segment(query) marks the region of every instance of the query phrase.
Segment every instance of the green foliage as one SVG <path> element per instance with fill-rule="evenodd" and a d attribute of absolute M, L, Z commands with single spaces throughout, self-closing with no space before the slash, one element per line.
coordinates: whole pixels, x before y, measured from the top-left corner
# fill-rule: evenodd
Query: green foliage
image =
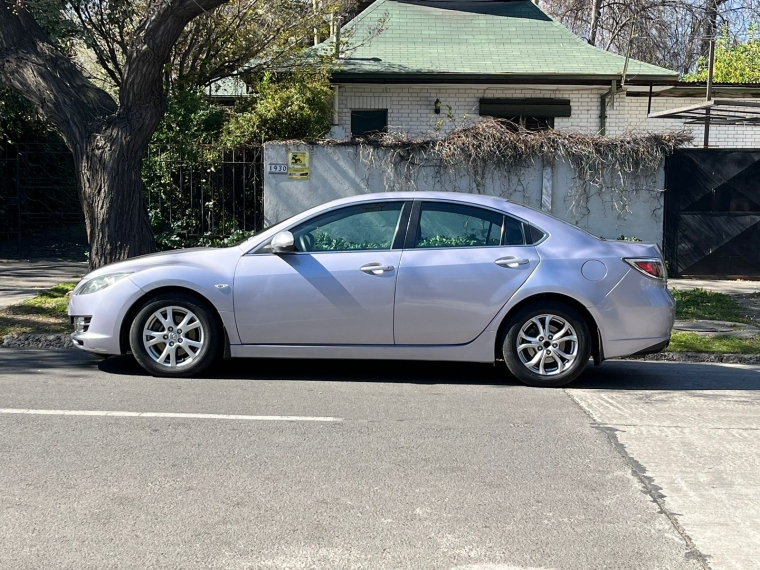
<path fill-rule="evenodd" d="M 720 83 L 760 83 L 760 37 L 757 37 L 758 28 L 754 25 L 750 27 L 748 40 L 744 42 L 735 42 L 725 30 L 716 42 L 714 70 L 714 81 Z M 698 62 L 696 72 L 684 76 L 683 80 L 693 82 L 706 81 L 708 77 L 708 62 L 703 56 Z"/>
<path fill-rule="evenodd" d="M 460 236 L 453 237 L 435 236 L 434 237 L 425 239 L 418 242 L 416 247 L 424 248 L 435 247 L 463 247 L 484 245 L 482 240 Z"/>
<path fill-rule="evenodd" d="M 187 236 L 199 234 L 198 221 L 191 210 L 189 202 L 182 192 L 182 182 L 179 172 L 192 173 L 200 185 L 204 184 L 216 165 L 222 160 L 223 150 L 218 141 L 227 117 L 226 111 L 214 105 L 199 91 L 179 91 L 168 98 L 166 115 L 153 136 L 150 151 L 143 163 L 143 177 L 151 222 L 159 249 L 171 249 L 199 245 L 197 239 L 188 241 Z M 213 199 L 204 205 L 212 217 L 215 212 Z"/>
<path fill-rule="evenodd" d="M 708 291 L 700 288 L 690 290 L 672 290 L 671 292 L 676 301 L 676 317 L 680 319 L 697 320 L 717 320 L 752 324 L 752 320 L 747 318 L 743 306 L 726 294 Z"/>
<path fill-rule="evenodd" d="M 273 75 L 267 74 L 258 82 L 253 94 L 231 109 L 217 107 L 201 90 L 177 90 L 169 96 L 166 115 L 152 138 L 151 149 L 143 164 L 143 174 L 150 217 L 159 249 L 171 249 L 196 246 L 229 246 L 251 235 L 222 213 L 221 194 L 214 191 L 210 182 L 223 160 L 243 147 L 274 139 L 313 138 L 323 135 L 329 129 L 332 95 L 326 76 L 301 73 L 277 80 Z M 192 211 L 183 187 L 180 169 L 185 177 L 192 173 L 195 185 L 203 186 L 207 193 L 203 206 L 207 226 L 214 225 L 214 232 L 201 231 L 197 210 Z"/>
<path fill-rule="evenodd" d="M 626 236 L 622 234 L 616 238 L 619 241 L 637 242 L 641 242 L 643 241 L 639 238 L 634 236 Z"/>
<path fill-rule="evenodd" d="M 25 142 L 45 142 L 55 136 L 48 123 L 38 114 L 33 105 L 19 94 L 7 89 L 0 87 L 0 142 L 7 141 L 12 143 Z"/>
<path fill-rule="evenodd" d="M 342 237 L 332 238 L 327 232 L 317 232 L 314 237 L 314 242 L 313 251 L 336 251 L 359 250 L 366 250 L 389 249 L 391 246 L 390 240 L 382 243 L 368 242 L 351 242 Z"/>
<path fill-rule="evenodd" d="M 686 332 L 674 332 L 671 338 L 671 342 L 668 348 L 669 352 L 695 352 L 729 354 L 760 354 L 760 338 L 755 337 L 749 338 L 740 338 L 728 336 L 705 336 L 694 333 Z"/>
<path fill-rule="evenodd" d="M 332 90 L 325 73 L 307 73 L 302 71 L 277 81 L 272 73 L 266 73 L 256 85 L 253 93 L 238 104 L 224 130 L 223 140 L 226 146 L 233 148 L 243 144 L 261 143 L 272 140 L 305 139 L 315 139 L 323 136 L 329 131 L 332 108 Z"/>
<path fill-rule="evenodd" d="M 172 93 L 167 100 L 167 111 L 162 121 L 153 136 L 152 145 L 183 145 L 189 150 L 200 144 L 209 144 L 219 140 L 228 117 L 227 111 L 211 103 L 206 95 L 201 90 L 180 90 Z"/>

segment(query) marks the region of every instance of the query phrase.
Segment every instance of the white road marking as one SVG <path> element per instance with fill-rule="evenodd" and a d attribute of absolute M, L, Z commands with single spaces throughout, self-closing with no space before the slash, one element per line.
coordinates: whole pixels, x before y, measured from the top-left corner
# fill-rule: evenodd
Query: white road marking
<path fill-rule="evenodd" d="M 329 417 L 291 416 L 263 416 L 216 414 L 157 412 L 106 411 L 86 410 L 56 410 L 32 409 L 0 408 L 0 414 L 43 415 L 84 416 L 119 417 L 160 418 L 205 419 L 256 421 L 316 422 L 342 422 L 343 418 Z"/>

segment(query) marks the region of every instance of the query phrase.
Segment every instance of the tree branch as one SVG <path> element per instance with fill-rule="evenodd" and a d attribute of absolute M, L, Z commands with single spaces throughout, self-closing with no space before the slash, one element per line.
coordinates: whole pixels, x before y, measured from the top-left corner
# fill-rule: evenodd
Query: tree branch
<path fill-rule="evenodd" d="M 30 13 L 17 0 L 0 0 L 0 79 L 10 88 L 20 93 L 34 104 L 43 115 L 53 123 L 70 148 L 74 150 L 92 128 L 95 121 L 116 111 L 116 103 L 106 92 L 92 84 L 71 61 L 52 44 Z"/>
<path fill-rule="evenodd" d="M 188 23 L 194 18 L 227 2 L 229 0 L 167 0 L 160 4 L 137 29 L 132 40 L 124 69 L 122 87 L 120 91 L 120 104 L 125 110 L 146 105 L 155 105 L 157 100 L 163 101 L 163 67 L 169 60 L 173 46 Z"/>

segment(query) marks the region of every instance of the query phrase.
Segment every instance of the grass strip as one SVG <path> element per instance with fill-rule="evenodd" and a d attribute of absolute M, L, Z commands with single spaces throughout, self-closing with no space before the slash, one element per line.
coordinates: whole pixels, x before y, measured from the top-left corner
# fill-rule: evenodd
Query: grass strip
<path fill-rule="evenodd" d="M 760 338 L 756 337 L 748 338 L 741 338 L 729 336 L 705 336 L 690 332 L 674 332 L 671 338 L 671 342 L 667 350 L 669 352 L 692 352 L 709 353 L 732 354 L 760 354 Z"/>
<path fill-rule="evenodd" d="M 676 301 L 676 318 L 687 320 L 711 320 L 726 321 L 750 324 L 755 324 L 753 320 L 746 315 L 746 308 L 728 295 L 698 288 L 691 290 L 672 290 L 671 292 Z"/>
<path fill-rule="evenodd" d="M 77 283 L 60 283 L 52 288 L 42 292 L 34 298 L 12 306 L 0 311 L 0 337 L 9 334 L 33 333 L 44 334 L 53 334 L 71 332 L 67 311 L 69 299 L 66 295 L 75 287 Z"/>

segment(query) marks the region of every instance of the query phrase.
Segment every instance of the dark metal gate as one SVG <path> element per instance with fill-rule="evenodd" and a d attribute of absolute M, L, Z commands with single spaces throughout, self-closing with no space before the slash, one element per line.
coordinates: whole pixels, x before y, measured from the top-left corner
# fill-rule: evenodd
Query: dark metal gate
<path fill-rule="evenodd" d="M 207 149 L 184 149 L 177 147 L 151 148 L 149 159 L 159 162 L 151 171 L 154 175 L 146 181 L 146 201 L 156 228 L 159 245 L 165 247 L 179 247 L 186 244 L 211 244 L 237 238 L 241 233 L 260 230 L 263 226 L 263 147 L 258 145 L 213 154 Z M 76 172 L 71 154 L 63 144 L 39 143 L 35 144 L 0 145 L 0 257 L 69 257 L 82 258 L 87 248 L 85 225 L 77 189 Z M 207 156 L 205 163 L 186 159 L 191 152 Z M 171 237 L 162 241 L 163 232 Z"/>
<path fill-rule="evenodd" d="M 72 156 L 63 144 L 53 143 L 17 144 L 0 145 L 0 256 L 47 257 L 59 256 L 72 257 L 81 257 L 87 245 L 83 216 L 77 191 L 75 172 Z"/>
<path fill-rule="evenodd" d="M 671 273 L 694 277 L 720 277 L 760 279 L 760 150 L 689 149 L 676 151 L 668 160 L 666 171 L 665 231 L 664 248 Z"/>

